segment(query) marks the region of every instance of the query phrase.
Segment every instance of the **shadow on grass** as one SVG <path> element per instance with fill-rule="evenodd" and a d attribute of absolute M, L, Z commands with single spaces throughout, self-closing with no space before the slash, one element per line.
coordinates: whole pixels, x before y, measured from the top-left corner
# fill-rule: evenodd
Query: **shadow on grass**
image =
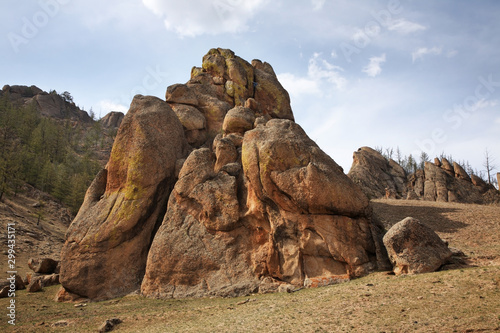
<path fill-rule="evenodd" d="M 386 230 L 388 230 L 395 224 L 407 217 L 412 217 L 418 219 L 420 222 L 429 227 L 436 232 L 453 233 L 460 229 L 468 227 L 468 224 L 458 221 L 449 219 L 445 215 L 446 213 L 457 212 L 457 208 L 449 208 L 426 206 L 417 206 L 399 205 L 395 203 L 390 204 L 381 202 L 372 201 L 371 204 L 373 208 L 374 216 L 379 219 L 382 223 Z"/>

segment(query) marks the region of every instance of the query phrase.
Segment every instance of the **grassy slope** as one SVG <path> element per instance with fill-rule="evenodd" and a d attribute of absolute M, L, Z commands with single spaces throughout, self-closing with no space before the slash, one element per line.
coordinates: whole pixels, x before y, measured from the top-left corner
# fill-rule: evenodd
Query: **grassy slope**
<path fill-rule="evenodd" d="M 481 266 L 435 272 L 421 275 L 397 277 L 386 273 L 377 273 L 343 284 L 314 289 L 306 289 L 293 293 L 269 294 L 227 299 L 156 300 L 133 296 L 103 302 L 91 303 L 84 307 L 77 308 L 72 304 L 54 303 L 52 299 L 57 291 L 57 286 L 47 288 L 41 293 L 29 294 L 24 291 L 18 292 L 16 298 L 18 321 L 16 327 L 8 327 L 6 316 L 0 321 L 0 331 L 29 332 L 54 331 L 53 324 L 60 320 L 67 320 L 68 326 L 55 329 L 62 332 L 95 331 L 107 319 L 117 317 L 124 321 L 116 328 L 117 332 L 344 332 L 351 332 L 487 332 L 500 330 L 500 268 L 499 264 L 500 207 L 383 200 L 373 202 L 376 214 L 388 226 L 407 216 L 414 216 L 432 227 L 454 247 L 461 249 L 469 256 L 469 263 Z M 8 299 L 0 299 L 0 309 L 6 309 Z M 245 304 L 237 304 L 248 299 Z"/>

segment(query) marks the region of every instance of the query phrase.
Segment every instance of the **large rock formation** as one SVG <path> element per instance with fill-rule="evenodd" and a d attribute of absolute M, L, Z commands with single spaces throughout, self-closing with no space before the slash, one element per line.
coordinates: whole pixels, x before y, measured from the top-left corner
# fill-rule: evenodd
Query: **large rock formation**
<path fill-rule="evenodd" d="M 276 288 L 281 283 L 316 286 L 357 277 L 384 266 L 387 260 L 381 241 L 381 228 L 372 221 L 368 199 L 333 160 L 323 152 L 294 121 L 288 94 L 278 81 L 271 66 L 258 60 L 248 63 L 229 50 L 213 49 L 203 57 L 202 66 L 193 68 L 189 82 L 168 87 L 165 102 L 151 97 L 136 97 L 119 130 L 108 166 L 96 179 L 88 191 L 84 205 L 70 227 L 62 255 L 61 281 L 67 293 L 59 293 L 64 300 L 69 293 L 97 300 L 121 295 L 138 287 L 142 279 L 142 294 L 152 297 L 178 297 L 216 295 L 233 296 Z"/>
<path fill-rule="evenodd" d="M 387 159 L 379 152 L 369 147 L 362 147 L 353 153 L 353 162 L 350 170 L 347 176 L 355 183 L 360 186 L 365 194 L 370 198 L 379 198 L 388 195 L 392 195 L 396 198 L 400 198 L 406 196 L 406 172 L 398 163 L 391 159 Z"/>
<path fill-rule="evenodd" d="M 421 199 L 430 201 L 476 203 L 491 203 L 500 201 L 500 193 L 492 186 L 487 184 L 479 177 L 475 175 L 470 175 L 456 162 L 451 163 L 445 158 L 439 159 L 435 157 L 434 162 L 424 162 L 424 168 L 407 175 L 402 167 L 392 159 L 388 159 L 378 152 L 368 147 L 363 147 L 354 152 L 353 163 L 348 175 L 363 191 L 370 198 L 396 198 Z"/>
<path fill-rule="evenodd" d="M 94 299 L 104 299 L 119 296 L 137 289 L 143 278 L 147 255 L 155 231 L 161 222 L 166 209 L 166 202 L 176 179 L 175 173 L 177 161 L 186 157 L 188 150 L 182 127 L 174 112 L 166 102 L 154 97 L 146 97 L 138 95 L 133 100 L 130 109 L 119 130 L 106 168 L 99 173 L 87 191 L 83 205 L 67 231 L 66 240 L 61 253 L 61 283 L 67 292 Z"/>
<path fill-rule="evenodd" d="M 481 190 L 474 186 L 467 174 L 458 164 L 454 163 L 455 167 L 454 169 L 451 165 L 445 158 L 443 158 L 439 167 L 431 162 L 425 162 L 424 172 L 425 176 L 423 199 L 431 201 L 452 202 L 482 203 Z M 459 169 L 459 174 L 454 171 Z"/>

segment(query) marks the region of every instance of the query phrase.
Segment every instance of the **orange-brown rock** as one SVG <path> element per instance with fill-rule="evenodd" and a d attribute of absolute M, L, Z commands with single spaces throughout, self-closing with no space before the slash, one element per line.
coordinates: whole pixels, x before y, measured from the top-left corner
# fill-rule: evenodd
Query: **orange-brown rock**
<path fill-rule="evenodd" d="M 30 258 L 28 261 L 28 265 L 30 269 L 32 269 L 35 273 L 46 274 L 51 274 L 56 272 L 56 269 L 59 263 L 59 261 L 51 259 L 52 258 Z"/>
<path fill-rule="evenodd" d="M 439 167 L 441 168 L 449 174 L 449 175 L 454 176 L 455 174 L 455 173 L 454 169 L 452 165 L 447 159 L 443 157 L 441 160 L 441 164 Z"/>
<path fill-rule="evenodd" d="M 168 87 L 164 101 L 151 97 L 136 97 L 119 130 L 108 165 L 96 178 L 87 193 L 84 204 L 68 231 L 62 254 L 61 281 L 64 288 L 58 298 L 64 300 L 80 297 L 97 300 L 119 296 L 134 290 L 141 284 L 141 292 L 149 297 L 235 296 L 258 291 L 274 291 L 282 284 L 313 286 L 339 282 L 383 267 L 387 262 L 381 239 L 382 228 L 372 220 L 368 199 L 335 162 L 321 150 L 294 121 L 288 93 L 283 89 L 270 65 L 255 59 L 251 64 L 225 49 L 212 49 L 203 58 L 201 67 L 193 67 L 189 82 Z"/>
<path fill-rule="evenodd" d="M 406 197 L 406 174 L 403 168 L 392 159 L 388 160 L 379 152 L 369 147 L 362 147 L 353 153 L 353 162 L 348 174 L 349 178 L 360 187 L 369 198 L 380 198 L 387 197 L 388 192 L 392 198 Z"/>
<path fill-rule="evenodd" d="M 393 226 L 383 237 L 383 241 L 394 268 L 395 275 L 406 274 L 413 274 L 431 272 L 435 271 L 444 264 L 451 258 L 452 254 L 448 247 L 433 230 L 421 223 L 416 219 L 408 217 Z"/>
<path fill-rule="evenodd" d="M 425 173 L 424 194 L 423 199 L 430 201 L 453 202 L 482 203 L 483 199 L 480 192 L 470 181 L 454 177 L 455 174 L 450 175 L 450 171 L 442 167 L 450 163 L 443 157 L 444 162 L 440 168 L 431 162 L 425 162 L 424 173 Z"/>
<path fill-rule="evenodd" d="M 455 177 L 461 179 L 471 182 L 471 178 L 470 177 L 467 173 L 458 163 L 454 162 L 453 161 L 453 165 Z"/>
<path fill-rule="evenodd" d="M 378 152 L 368 147 L 363 147 L 353 153 L 353 163 L 348 175 L 363 191 L 369 198 L 405 198 L 409 200 L 416 200 L 421 199 L 430 201 L 474 203 L 491 203 L 500 201 L 500 193 L 475 175 L 469 176 L 462 166 L 455 162 L 451 163 L 444 157 L 441 161 L 436 157 L 433 163 L 428 161 L 424 163 L 424 168 L 407 175 L 402 167 L 392 159 L 388 159 Z"/>
<path fill-rule="evenodd" d="M 168 197 L 175 182 L 175 166 L 177 160 L 185 157 L 188 151 L 188 146 L 184 136 L 182 126 L 175 114 L 168 104 L 157 98 L 137 95 L 132 102 L 130 109 L 123 121 L 117 135 L 106 169 L 99 173 L 87 192 L 84 202 L 78 214 L 68 229 L 61 256 L 62 261 L 60 280 L 66 290 L 79 296 L 98 300 L 123 295 L 137 289 L 140 285 L 144 272 L 147 255 L 155 230 L 163 218 Z"/>
<path fill-rule="evenodd" d="M 335 162 L 317 147 L 297 124 L 290 120 L 274 119 L 245 133 L 241 153 L 237 161 L 226 166 L 242 163 L 243 173 L 232 175 L 216 164 L 221 159 L 212 151 L 206 148 L 193 151 L 185 162 L 169 200 L 167 214 L 152 244 L 141 290 L 144 295 L 152 297 L 178 297 L 216 295 L 221 296 L 234 296 L 273 288 L 269 281 L 280 281 L 299 286 L 313 286 L 341 281 L 366 274 L 382 266 L 384 262 L 380 230 L 371 220 L 371 210 L 366 196 L 349 179 Z"/>

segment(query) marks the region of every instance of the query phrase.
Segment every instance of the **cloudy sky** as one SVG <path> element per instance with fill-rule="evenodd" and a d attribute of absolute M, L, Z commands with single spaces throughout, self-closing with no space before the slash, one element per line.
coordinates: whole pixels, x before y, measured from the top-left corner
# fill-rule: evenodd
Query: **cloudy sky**
<path fill-rule="evenodd" d="M 212 47 L 230 48 L 246 60 L 259 59 L 271 63 L 285 88 L 289 91 L 296 120 L 319 145 L 348 171 L 352 161 L 352 152 L 362 146 L 397 147 L 405 154 L 419 155 L 423 150 L 433 157 L 445 153 L 460 161 L 467 160 L 478 170 L 483 169 L 484 153 L 487 148 L 500 168 L 500 1 L 443 0 L 439 1 L 385 0 L 378 1 L 346 0 L 110 0 L 27 0 L 23 1 L 1 1 L 0 6 L 1 47 L 0 84 L 36 85 L 44 90 L 70 91 L 78 105 L 101 116 L 112 110 L 126 111 L 134 95 L 138 93 L 163 97 L 167 86 L 188 81 L 192 66 L 201 66 L 202 56 Z"/>

